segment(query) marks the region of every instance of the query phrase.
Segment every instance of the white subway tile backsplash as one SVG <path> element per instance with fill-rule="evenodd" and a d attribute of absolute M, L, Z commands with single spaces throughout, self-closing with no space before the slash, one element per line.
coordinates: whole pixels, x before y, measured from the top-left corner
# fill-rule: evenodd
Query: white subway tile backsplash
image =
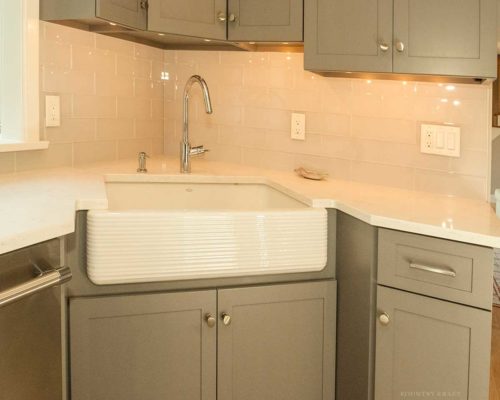
<path fill-rule="evenodd" d="M 488 111 L 490 87 L 468 85 L 337 78 L 328 78 L 303 70 L 303 53 L 268 53 L 177 51 L 165 51 L 165 59 L 175 82 L 164 95 L 166 127 L 165 135 L 166 153 L 177 156 L 182 112 L 182 93 L 185 82 L 191 74 L 196 73 L 207 79 L 214 101 L 214 115 L 208 116 L 203 113 L 200 93 L 193 92 L 191 102 L 196 113 L 197 124 L 190 123 L 197 144 L 210 144 L 212 152 L 207 157 L 216 160 L 233 160 L 241 163 L 285 170 L 289 170 L 300 165 L 325 170 L 334 178 L 454 195 L 486 199 L 489 175 Z M 457 159 L 430 155 L 420 153 L 420 125 L 425 122 L 457 125 L 462 128 L 462 157 Z M 290 120 L 292 111 L 306 113 L 306 140 L 302 142 L 290 140 Z M 213 133 L 218 130 L 218 140 L 213 142 Z"/>

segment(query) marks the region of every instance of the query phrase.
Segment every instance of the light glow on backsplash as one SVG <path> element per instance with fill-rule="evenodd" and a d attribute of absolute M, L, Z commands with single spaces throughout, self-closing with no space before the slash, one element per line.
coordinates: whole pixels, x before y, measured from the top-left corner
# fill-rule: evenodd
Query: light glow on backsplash
<path fill-rule="evenodd" d="M 299 166 L 324 170 L 334 178 L 487 200 L 490 150 L 489 131 L 490 86 L 337 78 L 323 77 L 303 70 L 303 55 L 299 53 L 256 53 L 234 52 L 178 51 L 165 51 L 165 60 L 170 79 L 165 88 L 165 114 L 166 122 L 165 141 L 167 154 L 177 155 L 182 128 L 182 92 L 189 75 L 199 74 L 208 82 L 214 107 L 214 115 L 206 115 L 203 111 L 201 92 L 193 91 L 191 98 L 192 108 L 190 126 L 191 141 L 193 145 L 203 144 L 212 151 L 204 157 L 211 160 L 232 162 L 290 171 Z M 442 157 L 420 153 L 420 127 L 421 123 L 450 124 L 461 126 L 462 158 Z M 290 121 L 292 112 L 306 113 L 306 141 L 294 141 L 290 139 Z"/>

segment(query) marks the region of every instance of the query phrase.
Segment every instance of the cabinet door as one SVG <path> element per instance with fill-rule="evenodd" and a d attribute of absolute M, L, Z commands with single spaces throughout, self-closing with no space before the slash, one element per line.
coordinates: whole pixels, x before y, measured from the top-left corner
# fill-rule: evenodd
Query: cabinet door
<path fill-rule="evenodd" d="M 393 0 L 306 0 L 305 5 L 304 26 L 305 30 L 304 44 L 305 69 L 321 71 L 392 72 L 392 54 L 391 47 Z"/>
<path fill-rule="evenodd" d="M 228 39 L 235 41 L 253 41 L 276 42 L 301 42 L 303 39 L 303 0 L 228 0 L 228 11 L 230 18 L 228 24 Z"/>
<path fill-rule="evenodd" d="M 379 321 L 377 325 L 376 345 L 375 400 L 396 400 L 413 397 L 446 398 L 465 400 L 488 399 L 488 390 L 490 359 L 491 313 L 486 311 L 379 286 L 377 306 L 380 314 L 385 312 L 390 320 L 386 326 Z"/>
<path fill-rule="evenodd" d="M 149 8 L 148 29 L 152 31 L 206 38 L 224 40 L 226 39 L 226 11 L 227 7 L 226 0 L 149 0 Z M 220 21 L 219 16 L 223 16 L 224 20 Z"/>
<path fill-rule="evenodd" d="M 281 400 L 331 400 L 334 396 L 335 324 L 335 281 L 326 282 L 283 285 L 222 290 L 218 291 L 218 303 L 219 317 L 226 313 L 230 318 L 230 325 L 225 325 L 223 320 L 219 318 L 218 335 L 218 400 L 260 400 L 264 399 Z"/>
<path fill-rule="evenodd" d="M 496 77 L 496 0 L 395 0 L 394 9 L 394 73 L 406 73 L 490 77 Z"/>
<path fill-rule="evenodd" d="M 208 326 L 205 320 L 206 313 L 216 315 L 216 291 L 211 291 L 164 294 L 115 296 L 96 298 L 78 298 L 70 301 L 70 330 L 71 384 L 72 400 L 133 400 L 156 399 L 183 400 L 215 400 L 216 390 L 215 366 L 216 362 L 216 328 Z"/>
<path fill-rule="evenodd" d="M 147 10 L 146 3 L 139 0 L 96 0 L 96 16 L 104 19 L 138 29 L 147 29 Z"/>

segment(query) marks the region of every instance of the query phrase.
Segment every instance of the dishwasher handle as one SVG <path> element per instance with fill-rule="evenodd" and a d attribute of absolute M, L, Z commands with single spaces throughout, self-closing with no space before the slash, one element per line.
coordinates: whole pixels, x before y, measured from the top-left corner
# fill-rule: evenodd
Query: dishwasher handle
<path fill-rule="evenodd" d="M 70 280 L 72 276 L 70 269 L 64 266 L 59 268 L 54 268 L 42 271 L 40 269 L 37 265 L 33 263 L 33 267 L 38 271 L 41 271 L 39 275 L 33 279 L 0 292 L 0 307 L 8 305 L 14 302 L 30 296 L 45 289 L 62 284 Z"/>

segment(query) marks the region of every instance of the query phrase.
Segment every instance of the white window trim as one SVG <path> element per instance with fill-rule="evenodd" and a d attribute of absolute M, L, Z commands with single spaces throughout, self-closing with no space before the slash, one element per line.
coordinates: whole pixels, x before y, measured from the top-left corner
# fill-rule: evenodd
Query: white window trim
<path fill-rule="evenodd" d="M 0 140 L 0 152 L 44 149 L 48 148 L 49 142 L 40 140 L 39 97 L 40 93 L 39 84 L 39 0 L 20 0 L 22 4 L 23 21 L 22 80 L 23 126 L 23 131 L 18 138 L 7 140 Z"/>

